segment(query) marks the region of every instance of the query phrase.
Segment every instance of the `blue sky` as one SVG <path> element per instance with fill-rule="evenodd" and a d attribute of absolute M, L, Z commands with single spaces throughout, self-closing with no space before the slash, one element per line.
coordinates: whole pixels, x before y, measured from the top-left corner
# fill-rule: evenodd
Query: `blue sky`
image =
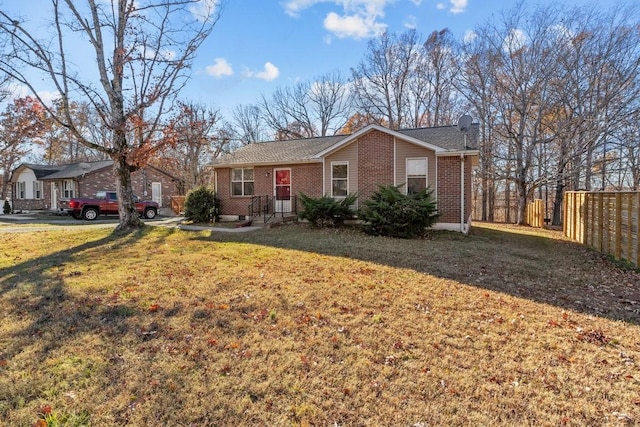
<path fill-rule="evenodd" d="M 182 93 L 182 98 L 219 108 L 225 117 L 230 118 L 233 107 L 239 104 L 257 103 L 263 93 L 267 98 L 274 89 L 300 81 L 311 81 L 314 77 L 338 70 L 348 77 L 350 68 L 356 66 L 366 51 L 368 41 L 385 30 L 399 33 L 412 27 L 425 36 L 433 31 L 449 28 L 458 39 L 491 16 L 516 5 L 517 0 L 226 0 L 223 14 L 209 38 L 200 49 L 192 70 L 192 76 Z M 49 6 L 49 0 L 0 0 L 0 7 L 26 14 L 35 21 L 34 11 L 45 11 Z M 571 4 L 588 5 L 592 1 L 566 0 Z M 599 2 L 603 6 L 616 0 Z"/>

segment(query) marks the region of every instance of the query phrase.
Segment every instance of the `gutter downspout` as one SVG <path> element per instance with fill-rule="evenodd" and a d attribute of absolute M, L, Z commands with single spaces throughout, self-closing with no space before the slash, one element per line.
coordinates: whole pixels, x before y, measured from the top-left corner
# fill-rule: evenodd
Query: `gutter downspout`
<path fill-rule="evenodd" d="M 461 175 L 461 197 L 460 204 L 461 202 L 460 221 L 460 232 L 464 233 L 465 231 L 464 223 L 465 203 L 465 181 L 464 177 L 465 169 L 465 158 L 464 153 L 460 153 Z"/>

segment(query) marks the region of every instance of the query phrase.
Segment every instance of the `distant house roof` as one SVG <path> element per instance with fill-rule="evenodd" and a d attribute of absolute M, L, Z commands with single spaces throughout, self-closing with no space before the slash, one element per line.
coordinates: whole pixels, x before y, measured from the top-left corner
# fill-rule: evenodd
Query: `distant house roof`
<path fill-rule="evenodd" d="M 274 141 L 249 144 L 231 153 L 221 156 L 212 163 L 213 167 L 219 167 L 262 164 L 273 164 L 318 162 L 326 155 L 357 139 L 361 135 L 374 130 L 379 130 L 421 145 L 433 149 L 438 152 L 455 152 L 465 150 L 464 136 L 457 128 L 452 126 L 410 129 L 406 129 L 394 131 L 377 125 L 371 125 L 351 135 L 340 135 L 280 141 Z M 477 150 L 478 125 L 474 124 L 467 138 L 467 150 Z"/>
<path fill-rule="evenodd" d="M 103 160 L 105 161 L 86 162 L 82 162 L 59 166 L 62 168 L 56 172 L 43 177 L 42 180 L 49 180 L 70 179 L 80 177 L 84 175 L 113 165 L 113 160 Z"/>
<path fill-rule="evenodd" d="M 46 176 L 61 170 L 65 166 L 53 165 L 48 165 L 28 164 L 29 163 L 21 165 L 25 168 L 31 169 L 34 173 L 37 179 L 40 179 Z"/>

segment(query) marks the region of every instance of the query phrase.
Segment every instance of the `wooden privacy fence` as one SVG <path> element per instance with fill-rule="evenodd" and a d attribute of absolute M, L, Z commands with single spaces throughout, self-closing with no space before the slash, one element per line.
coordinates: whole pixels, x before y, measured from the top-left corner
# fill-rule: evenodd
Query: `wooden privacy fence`
<path fill-rule="evenodd" d="M 171 196 L 171 208 L 176 214 L 180 214 L 184 212 L 184 205 L 186 197 L 184 196 Z"/>
<path fill-rule="evenodd" d="M 535 200 L 527 204 L 526 223 L 530 226 L 540 228 L 544 228 L 544 204 L 543 200 L 539 199 L 535 199 Z"/>
<path fill-rule="evenodd" d="M 564 215 L 563 230 L 566 237 L 594 248 L 602 252 L 613 255 L 616 260 L 624 259 L 640 268 L 640 192 L 566 192 L 564 202 Z"/>

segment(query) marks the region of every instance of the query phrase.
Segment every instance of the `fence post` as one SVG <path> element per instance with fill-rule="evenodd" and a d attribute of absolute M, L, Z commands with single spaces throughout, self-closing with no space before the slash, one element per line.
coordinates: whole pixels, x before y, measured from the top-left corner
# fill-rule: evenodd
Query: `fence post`
<path fill-rule="evenodd" d="M 615 244 L 614 255 L 616 260 L 620 260 L 622 253 L 622 246 L 621 248 L 622 240 L 621 236 L 622 232 L 622 195 L 619 191 L 615 195 Z"/>
<path fill-rule="evenodd" d="M 582 243 L 588 245 L 588 241 L 590 236 L 588 229 L 590 218 L 589 206 L 590 194 L 585 192 L 583 195 L 584 198 L 583 203 L 583 222 L 582 227 L 583 241 Z"/>
<path fill-rule="evenodd" d="M 635 216 L 636 228 L 636 262 L 635 264 L 637 268 L 640 268 L 640 192 L 638 192 L 636 199 L 636 212 Z"/>
<path fill-rule="evenodd" d="M 626 227 L 627 231 L 625 235 L 626 235 L 626 249 L 624 258 L 631 261 L 633 260 L 633 247 L 632 243 L 633 239 L 632 237 L 633 223 L 633 200 L 632 193 L 626 193 L 625 196 L 627 199 L 627 216 Z"/>

